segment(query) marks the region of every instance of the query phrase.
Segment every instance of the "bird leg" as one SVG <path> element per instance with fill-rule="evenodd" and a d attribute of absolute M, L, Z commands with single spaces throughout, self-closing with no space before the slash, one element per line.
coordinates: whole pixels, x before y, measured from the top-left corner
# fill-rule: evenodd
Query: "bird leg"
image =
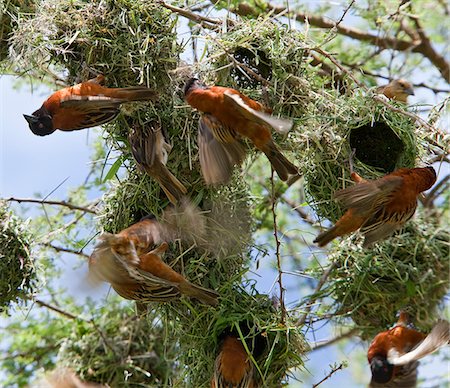
<path fill-rule="evenodd" d="M 359 174 L 354 171 L 354 168 L 353 159 L 356 153 L 356 149 L 354 148 L 353 148 L 349 156 L 349 157 L 348 161 L 351 175 L 351 179 L 356 183 L 362 183 L 367 181 L 359 175 Z"/>

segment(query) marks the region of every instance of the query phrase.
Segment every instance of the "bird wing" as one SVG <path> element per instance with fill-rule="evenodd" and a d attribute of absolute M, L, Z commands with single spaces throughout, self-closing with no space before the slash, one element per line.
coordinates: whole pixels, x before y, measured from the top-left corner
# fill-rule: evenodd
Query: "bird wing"
<path fill-rule="evenodd" d="M 371 212 L 374 208 L 378 208 L 390 200 L 390 195 L 401 186 L 403 179 L 400 177 L 392 177 L 392 179 L 386 180 L 381 179 L 376 181 L 369 181 L 363 182 L 342 190 L 336 191 L 334 194 L 334 198 L 340 202 L 346 209 L 350 208 L 354 209 L 355 214 L 360 215 L 364 215 Z"/>
<path fill-rule="evenodd" d="M 439 320 L 433 328 L 432 330 L 423 341 L 418 344 L 414 349 L 407 353 L 400 355 L 394 348 L 389 351 L 387 356 L 388 362 L 394 365 L 405 365 L 420 359 L 444 346 L 449 344 L 450 340 L 450 323 L 445 320 Z"/>
<path fill-rule="evenodd" d="M 151 130 L 147 130 L 139 127 L 139 129 L 135 128 L 130 132 L 129 139 L 132 154 L 139 166 L 143 168 L 153 166 L 158 156 L 156 148 L 157 144 L 157 140 L 155 131 Z"/>
<path fill-rule="evenodd" d="M 274 116 L 264 112 L 258 111 L 252 108 L 245 103 L 239 94 L 231 93 L 228 91 L 224 91 L 224 100 L 233 105 L 236 110 L 246 119 L 257 123 L 258 124 L 272 127 L 276 131 L 282 134 L 285 134 L 290 131 L 293 125 L 293 120 L 289 119 L 285 119 L 274 117 Z"/>
<path fill-rule="evenodd" d="M 225 127 L 211 115 L 203 115 L 199 121 L 198 138 L 199 156 L 202 172 L 204 179 L 207 184 L 216 184 L 225 183 L 229 181 L 234 166 L 240 164 L 245 156 L 245 149 L 242 143 L 238 139 L 237 133 L 233 130 Z"/>
<path fill-rule="evenodd" d="M 119 106 L 125 100 L 101 96 L 87 96 L 71 95 L 70 98 L 61 101 L 60 105 L 61 109 L 58 114 L 58 117 L 53 117 L 58 121 L 64 121 L 64 130 L 69 131 L 93 127 L 104 124 L 112 120 L 120 113 Z M 61 125 L 56 124 L 57 127 Z"/>

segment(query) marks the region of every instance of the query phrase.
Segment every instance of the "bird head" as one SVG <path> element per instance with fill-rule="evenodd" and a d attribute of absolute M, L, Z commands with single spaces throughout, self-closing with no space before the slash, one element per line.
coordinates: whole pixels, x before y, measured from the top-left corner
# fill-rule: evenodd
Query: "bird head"
<path fill-rule="evenodd" d="M 372 375 L 372 380 L 377 383 L 385 383 L 389 382 L 392 378 L 394 373 L 394 365 L 390 364 L 385 357 L 378 355 L 374 356 L 370 362 L 370 366 Z"/>
<path fill-rule="evenodd" d="M 56 130 L 53 126 L 52 117 L 47 110 L 43 107 L 42 107 L 36 111 L 31 115 L 23 115 L 27 121 L 29 125 L 30 130 L 36 135 L 41 136 L 45 136 L 51 134 Z"/>
<path fill-rule="evenodd" d="M 184 95 L 186 96 L 193 90 L 199 88 L 204 89 L 207 87 L 197 78 L 190 78 L 186 83 L 184 89 Z"/>
<path fill-rule="evenodd" d="M 407 81 L 404 79 L 398 79 L 400 80 L 396 80 L 392 81 L 392 91 L 395 96 L 395 99 L 406 102 L 407 97 L 410 95 L 414 95 L 414 90 L 411 83 Z"/>

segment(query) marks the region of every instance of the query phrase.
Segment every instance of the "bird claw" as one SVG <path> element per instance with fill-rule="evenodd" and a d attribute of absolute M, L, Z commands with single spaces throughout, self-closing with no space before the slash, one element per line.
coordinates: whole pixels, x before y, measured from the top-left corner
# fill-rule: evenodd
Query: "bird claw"
<path fill-rule="evenodd" d="M 356 148 L 353 148 L 350 154 L 349 155 L 348 161 L 349 165 L 350 173 L 353 174 L 354 172 L 354 166 L 353 159 L 356 153 Z"/>

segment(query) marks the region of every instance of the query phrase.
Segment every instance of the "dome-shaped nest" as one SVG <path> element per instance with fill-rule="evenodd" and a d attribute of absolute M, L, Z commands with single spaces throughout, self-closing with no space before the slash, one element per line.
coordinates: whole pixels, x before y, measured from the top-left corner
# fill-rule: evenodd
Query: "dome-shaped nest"
<path fill-rule="evenodd" d="M 351 150 L 355 149 L 354 164 L 359 174 L 366 179 L 376 179 L 398 168 L 405 167 L 411 168 L 415 166 L 415 161 L 420 151 L 416 137 L 414 123 L 407 117 L 376 104 L 364 97 L 350 97 L 342 96 L 333 100 L 333 107 L 339 107 L 339 112 L 333 114 L 325 109 L 319 113 L 320 107 L 313 113 L 314 117 L 304 124 L 304 131 L 299 130 L 300 151 L 303 156 L 303 169 L 305 176 L 305 191 L 308 197 L 308 201 L 320 217 L 324 217 L 334 222 L 342 216 L 342 211 L 337 203 L 332 200 L 334 192 L 353 184 L 350 180 L 349 159 Z"/>
<path fill-rule="evenodd" d="M 12 62 L 15 66 L 23 64 L 29 73 L 34 65 L 39 69 L 51 56 L 52 62 L 68 71 L 69 78 L 68 83 L 75 83 L 84 81 L 97 73 L 106 75 L 107 86 L 127 86 L 145 83 L 151 88 L 162 90 L 166 89 L 169 82 L 167 71 L 174 68 L 180 47 L 174 43 L 176 39 L 170 12 L 154 2 L 132 1 L 121 1 L 120 4 L 108 2 L 74 2 L 70 0 L 62 0 L 57 2 L 47 1 L 41 2 L 36 8 L 36 13 L 32 19 L 22 18 L 12 40 Z M 46 44 L 38 44 L 44 40 Z"/>
<path fill-rule="evenodd" d="M 148 313 L 149 320 L 136 316 L 130 309 L 128 305 L 120 304 L 117 298 L 109 298 L 105 306 L 98 310 L 95 319 L 95 327 L 90 321 L 80 320 L 73 320 L 72 333 L 66 337 L 62 343 L 58 354 L 57 365 L 61 367 L 67 367 L 74 371 L 81 379 L 98 383 L 107 384 L 112 387 L 132 387 L 141 386 L 162 387 L 171 386 L 170 381 L 172 374 L 180 373 L 179 366 L 176 362 L 176 343 L 171 343 L 162 340 L 166 329 L 157 318 L 154 313 Z"/>
<path fill-rule="evenodd" d="M 361 330 L 364 337 L 370 337 L 394 323 L 399 310 L 407 310 L 413 322 L 421 329 L 428 330 L 437 319 L 436 309 L 448 291 L 450 258 L 449 251 L 450 238 L 447 230 L 438 226 L 424 214 L 420 214 L 415 220 L 408 223 L 404 228 L 388 239 L 375 245 L 373 249 L 364 249 L 354 243 L 361 237 L 353 236 L 344 239 L 334 247 L 329 257 L 330 262 L 337 262 L 337 268 L 332 272 L 328 289 L 323 291 L 334 299 L 333 314 L 350 317 Z"/>
<path fill-rule="evenodd" d="M 32 237 L 27 228 L 28 225 L 10 211 L 5 203 L 0 201 L 0 313 L 7 313 L 12 303 L 16 303 L 21 300 L 26 301 L 33 293 L 36 283 L 36 271 L 33 259 L 30 252 Z"/>
<path fill-rule="evenodd" d="M 213 373 L 215 359 L 220 349 L 221 340 L 225 332 L 232 332 L 246 343 L 251 355 L 250 359 L 256 366 L 256 378 L 263 387 L 279 387 L 285 380 L 288 369 L 302 367 L 303 362 L 301 357 L 308 349 L 300 328 L 296 327 L 295 322 L 288 317 L 285 326 L 280 325 L 280 314 L 275 309 L 273 300 L 267 295 L 259 294 L 255 291 L 248 292 L 242 288 L 229 286 L 235 282 L 231 282 L 218 290 L 221 295 L 219 308 L 199 311 L 193 310 L 184 306 L 173 311 L 174 307 L 167 305 L 168 320 L 173 316 L 174 311 L 181 319 L 190 321 L 190 326 L 177 325 L 170 334 L 171 338 L 179 341 L 181 362 L 185 365 L 189 365 L 176 381 L 183 386 L 202 387 L 208 387 Z"/>

